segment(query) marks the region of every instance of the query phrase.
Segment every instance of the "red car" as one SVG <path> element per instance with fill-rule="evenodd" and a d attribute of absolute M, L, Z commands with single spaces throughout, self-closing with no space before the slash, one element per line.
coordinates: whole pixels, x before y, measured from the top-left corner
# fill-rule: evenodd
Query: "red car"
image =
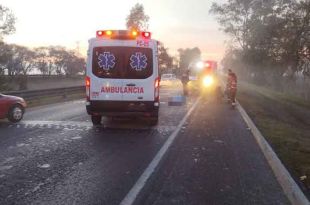
<path fill-rule="evenodd" d="M 12 122 L 18 122 L 21 120 L 22 120 L 24 112 L 25 112 L 26 104 L 25 100 L 23 98 L 14 96 L 6 95 L 0 93 L 0 119 L 7 118 Z"/>

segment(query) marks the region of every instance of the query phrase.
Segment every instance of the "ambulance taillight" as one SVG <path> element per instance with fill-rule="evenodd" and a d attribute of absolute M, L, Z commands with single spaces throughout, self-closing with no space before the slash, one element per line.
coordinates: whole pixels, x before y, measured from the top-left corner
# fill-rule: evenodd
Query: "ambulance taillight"
<path fill-rule="evenodd" d="M 142 36 L 145 38 L 150 39 L 151 37 L 151 32 L 142 32 Z"/>
<path fill-rule="evenodd" d="M 158 76 L 155 80 L 154 89 L 154 98 L 155 102 L 159 102 L 159 91 L 160 83 L 160 79 Z"/>
<path fill-rule="evenodd" d="M 90 101 L 90 82 L 91 84 L 90 77 L 88 76 L 86 76 L 85 79 L 86 94 L 86 100 L 89 101 Z"/>

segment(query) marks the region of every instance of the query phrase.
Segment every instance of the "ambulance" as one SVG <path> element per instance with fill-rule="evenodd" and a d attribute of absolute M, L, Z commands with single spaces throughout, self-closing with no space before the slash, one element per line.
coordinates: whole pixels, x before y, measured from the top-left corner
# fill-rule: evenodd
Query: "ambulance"
<path fill-rule="evenodd" d="M 111 116 L 138 116 L 147 117 L 150 123 L 154 125 L 158 123 L 159 101 L 159 85 L 160 81 L 158 67 L 158 42 L 151 38 L 151 33 L 146 31 L 126 30 L 100 30 L 96 32 L 96 37 L 89 40 L 89 46 L 87 55 L 86 76 L 85 84 L 86 86 L 86 109 L 91 118 L 94 125 L 101 124 L 102 116 L 110 117 Z"/>

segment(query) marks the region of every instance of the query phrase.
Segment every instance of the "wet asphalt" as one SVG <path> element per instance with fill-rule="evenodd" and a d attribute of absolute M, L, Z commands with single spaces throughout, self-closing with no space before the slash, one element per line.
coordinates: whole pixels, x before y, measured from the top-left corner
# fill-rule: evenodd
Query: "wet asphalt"
<path fill-rule="evenodd" d="M 136 204 L 169 205 L 238 205 L 285 205 L 290 204 L 253 136 L 237 110 L 234 110 L 225 103 L 218 103 L 211 100 L 202 100 L 179 134 L 177 138 L 157 172 L 148 184 Z"/>
<path fill-rule="evenodd" d="M 0 121 L 0 204 L 104 204 L 111 205 L 120 203 L 159 150 L 193 104 L 197 97 L 188 98 L 186 103 L 181 106 L 168 106 L 168 98 L 180 93 L 180 88 L 162 88 L 159 125 L 151 128 L 144 119 L 104 119 L 104 127 L 93 127 L 89 117 L 86 113 L 84 100 L 80 100 L 37 107 L 28 110 L 23 121 L 13 125 L 5 120 Z M 157 170 L 146 185 L 135 204 L 279 204 L 289 204 L 257 144 L 237 111 L 230 109 L 225 103 L 216 103 L 210 100 L 202 100 L 183 127 L 174 143 Z"/>

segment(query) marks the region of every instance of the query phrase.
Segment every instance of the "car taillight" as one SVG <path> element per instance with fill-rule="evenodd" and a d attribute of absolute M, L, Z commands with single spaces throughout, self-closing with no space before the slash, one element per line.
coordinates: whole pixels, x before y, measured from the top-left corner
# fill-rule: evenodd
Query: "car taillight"
<path fill-rule="evenodd" d="M 88 102 L 90 99 L 90 77 L 86 76 L 85 80 L 86 94 L 86 98 Z"/>
<path fill-rule="evenodd" d="M 159 77 L 155 79 L 154 88 L 154 94 L 155 102 L 159 102 L 159 92 L 160 82 L 160 78 Z"/>

